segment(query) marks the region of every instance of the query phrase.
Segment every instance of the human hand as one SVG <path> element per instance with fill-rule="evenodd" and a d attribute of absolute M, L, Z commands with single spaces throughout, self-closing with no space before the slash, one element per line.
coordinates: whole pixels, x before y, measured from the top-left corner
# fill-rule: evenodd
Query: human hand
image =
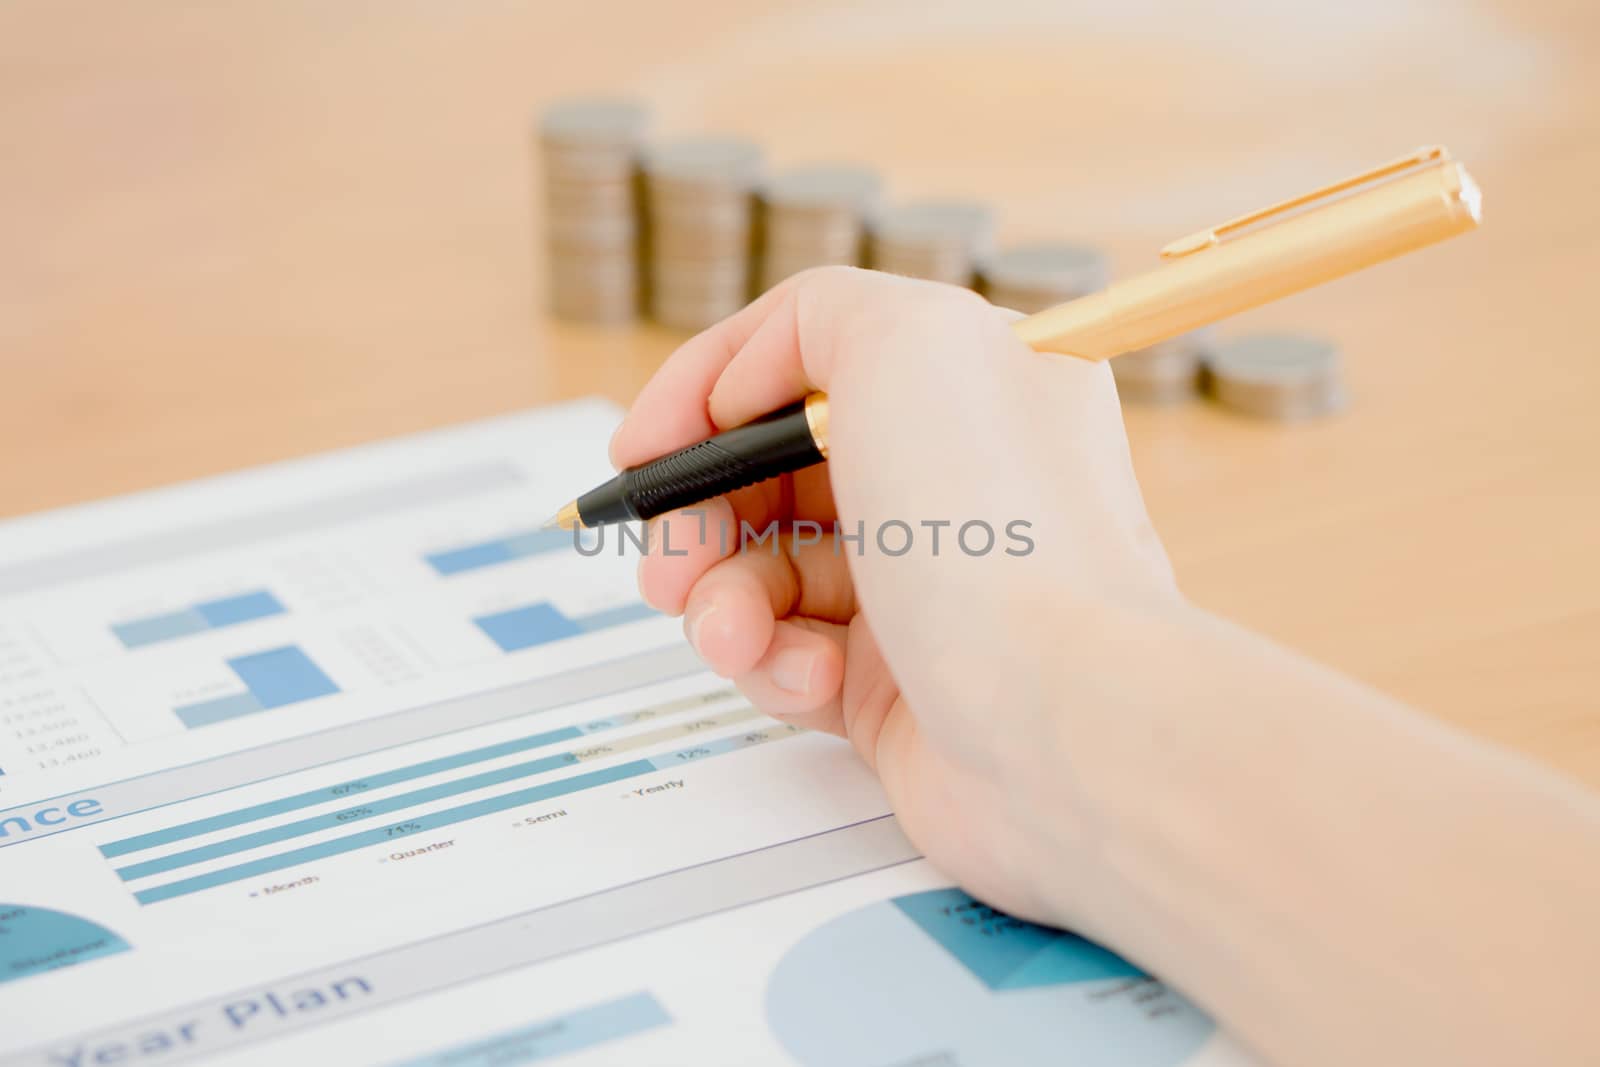
<path fill-rule="evenodd" d="M 618 467 L 635 465 L 743 423 L 821 388 L 831 396 L 830 462 L 655 521 L 638 577 L 646 601 L 685 620 L 685 632 L 703 659 L 765 712 L 794 723 L 843 735 L 878 773 L 909 837 L 949 874 L 1000 907 L 1048 922 L 1082 918 L 1081 909 L 1037 874 L 1045 856 L 1085 846 L 1093 821 L 1075 793 L 1058 721 L 1100 685 L 1092 674 L 1064 687 L 1061 672 L 1077 633 L 1100 626 L 1109 606 L 1159 609 L 1178 600 L 1169 564 L 1150 526 L 1132 470 L 1113 381 L 1106 366 L 1031 352 L 1007 326 L 1013 315 L 962 289 L 846 268 L 826 268 L 797 276 L 682 346 L 644 389 L 612 441 L 611 458 Z M 776 520 L 782 541 L 740 544 L 741 522 L 759 534 Z M 656 552 L 666 536 L 674 555 Z"/>

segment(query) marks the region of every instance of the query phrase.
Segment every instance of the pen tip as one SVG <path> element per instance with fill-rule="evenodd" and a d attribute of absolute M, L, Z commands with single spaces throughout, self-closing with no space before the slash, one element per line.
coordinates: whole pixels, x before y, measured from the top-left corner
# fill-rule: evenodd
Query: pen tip
<path fill-rule="evenodd" d="M 541 529 L 547 530 L 558 528 L 568 530 L 575 529 L 583 525 L 575 501 L 565 505 L 554 515 L 549 518 L 542 524 Z"/>

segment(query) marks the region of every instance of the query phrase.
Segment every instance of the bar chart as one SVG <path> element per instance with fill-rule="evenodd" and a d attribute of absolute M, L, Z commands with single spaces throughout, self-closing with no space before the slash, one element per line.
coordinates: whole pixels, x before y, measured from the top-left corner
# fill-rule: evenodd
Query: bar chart
<path fill-rule="evenodd" d="M 576 616 L 569 616 L 549 602 L 539 602 L 507 610 L 474 617 L 472 622 L 503 651 L 509 653 L 655 616 L 654 610 L 642 603 L 631 603 Z"/>
<path fill-rule="evenodd" d="M 286 609 L 280 600 L 269 591 L 262 589 L 231 596 L 198 602 L 177 610 L 114 623 L 109 627 L 125 649 L 132 649 L 286 613 Z"/>
<path fill-rule="evenodd" d="M 377 790 L 552 745 L 617 730 L 730 700 L 737 694 L 733 689 L 721 690 L 552 729 L 535 732 L 448 755 L 405 764 L 383 772 L 345 779 L 319 788 L 237 808 L 98 846 L 102 855 L 109 859 L 166 845 L 337 800 L 358 797 Z M 602 751 L 593 746 L 572 754 L 569 762 L 577 762 L 584 754 L 595 759 Z M 606 753 L 617 749 L 602 745 Z"/>
<path fill-rule="evenodd" d="M 336 694 L 341 690 L 326 673 L 298 646 L 289 645 L 228 659 L 224 662 L 242 687 L 242 691 L 174 707 L 173 712 L 186 727 L 193 729 L 275 708 Z"/>
<path fill-rule="evenodd" d="M 767 744 L 799 733 L 798 728 L 770 723 L 728 689 L 531 733 L 234 808 L 103 843 L 98 848 L 141 904 L 155 903 L 374 846 L 392 846 L 395 840 Z M 533 758 L 504 762 L 525 752 Z M 492 793 L 503 785 L 515 787 L 510 792 Z"/>
<path fill-rule="evenodd" d="M 708 742 L 655 757 L 633 760 L 587 773 L 481 799 L 293 849 L 134 892 L 134 897 L 140 904 L 152 904 L 374 846 L 387 846 L 398 840 L 532 804 L 679 767 L 688 762 L 716 757 L 798 734 L 799 728 L 785 724 Z"/>
<path fill-rule="evenodd" d="M 527 530 L 496 538 L 429 553 L 424 556 L 425 561 L 439 576 L 444 577 L 570 548 L 573 543 L 573 534 L 567 530 Z"/>
<path fill-rule="evenodd" d="M 130 881 L 389 814 L 400 813 L 431 802 L 544 775 L 642 747 L 680 738 L 697 730 L 710 729 L 755 718 L 752 710 L 746 708 L 639 735 L 614 744 L 597 744 L 466 776 L 297 820 L 120 868 L 117 873 L 123 881 Z M 154 836 L 176 841 L 193 830 Z M 376 777 L 406 780 L 401 776 L 417 769 L 413 767 L 391 775 Z M 127 847 L 127 842 L 118 842 L 109 847 Z M 282 802 L 267 807 L 283 809 Z"/>

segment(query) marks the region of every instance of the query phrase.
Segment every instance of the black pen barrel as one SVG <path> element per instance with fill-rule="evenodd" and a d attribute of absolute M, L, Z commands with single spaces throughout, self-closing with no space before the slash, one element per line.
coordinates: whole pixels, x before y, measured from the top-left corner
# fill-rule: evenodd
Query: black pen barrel
<path fill-rule="evenodd" d="M 632 519 L 649 519 L 666 512 L 693 505 L 776 476 L 820 463 L 826 458 L 813 437 L 803 400 L 766 416 L 640 466 L 626 469 L 610 482 L 578 498 L 577 507 L 582 524 L 589 527 Z"/>

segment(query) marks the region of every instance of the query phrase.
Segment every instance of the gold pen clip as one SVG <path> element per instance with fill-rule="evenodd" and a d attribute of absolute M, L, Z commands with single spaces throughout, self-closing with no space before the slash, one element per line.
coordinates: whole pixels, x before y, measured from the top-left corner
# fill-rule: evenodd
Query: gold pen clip
<path fill-rule="evenodd" d="M 1355 176 L 1334 183 L 1314 191 L 1230 220 L 1216 227 L 1198 232 L 1172 242 L 1162 249 L 1160 254 L 1163 259 L 1174 259 L 1190 255 L 1218 245 L 1247 229 L 1273 217 L 1284 215 L 1322 200 L 1334 197 L 1365 185 L 1381 182 L 1417 168 L 1430 165 L 1449 158 L 1448 151 L 1441 146 L 1429 146 Z"/>

